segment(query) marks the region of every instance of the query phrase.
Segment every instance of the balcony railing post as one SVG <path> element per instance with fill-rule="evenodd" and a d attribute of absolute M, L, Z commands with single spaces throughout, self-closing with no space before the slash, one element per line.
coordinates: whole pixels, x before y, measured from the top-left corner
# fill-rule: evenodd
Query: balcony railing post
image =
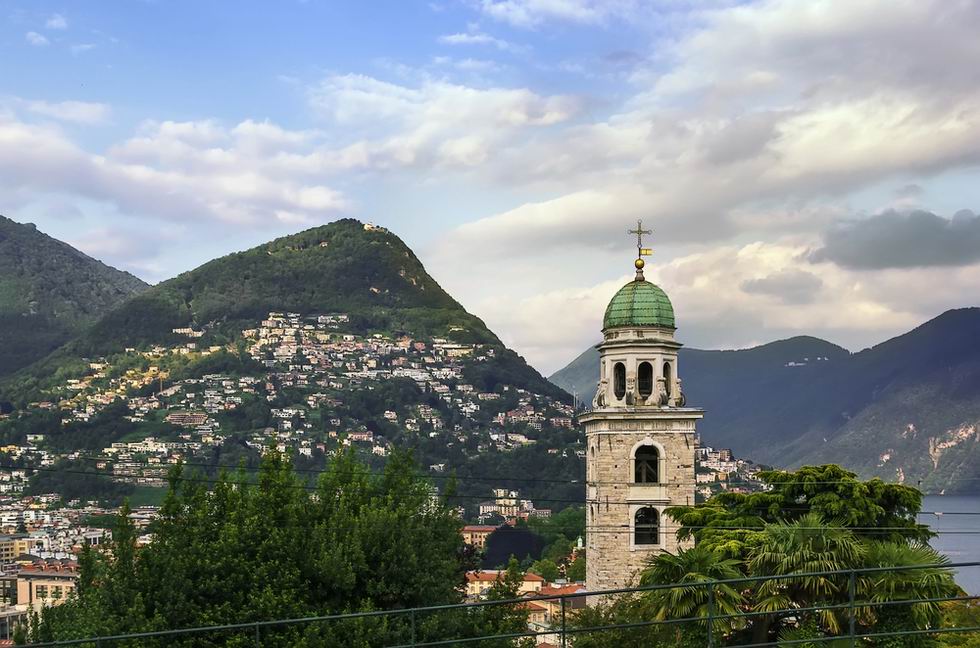
<path fill-rule="evenodd" d="M 849 604 L 848 608 L 849 616 L 849 626 L 850 644 L 852 648 L 855 646 L 856 636 L 856 617 L 855 610 L 856 584 L 856 572 L 852 569 L 849 575 L 848 594 Z"/>
<path fill-rule="evenodd" d="M 707 630 L 708 634 L 707 641 L 708 648 L 713 648 L 714 644 L 713 628 L 714 618 L 715 596 L 714 587 L 713 583 L 708 585 L 708 597 L 707 620 Z"/>
<path fill-rule="evenodd" d="M 260 648 L 261 644 L 260 627 L 257 622 L 254 627 L 254 642 L 256 648 Z"/>
<path fill-rule="evenodd" d="M 414 608 L 410 612 L 411 638 L 411 645 L 414 646 L 416 645 L 416 614 Z"/>
<path fill-rule="evenodd" d="M 564 596 L 561 596 L 559 600 L 561 607 L 561 648 L 566 648 L 566 600 Z"/>

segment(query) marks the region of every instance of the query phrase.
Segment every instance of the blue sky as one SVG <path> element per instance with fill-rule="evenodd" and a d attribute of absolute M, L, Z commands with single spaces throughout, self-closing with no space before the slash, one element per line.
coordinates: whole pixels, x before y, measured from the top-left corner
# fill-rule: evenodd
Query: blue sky
<path fill-rule="evenodd" d="M 441 284 L 544 372 L 556 369 L 595 339 L 604 304 L 631 270 L 627 225 L 641 217 L 656 230 L 650 276 L 666 288 L 676 305 L 682 341 L 700 347 L 737 347 L 806 332 L 858 349 L 916 325 L 949 307 L 975 305 L 980 283 L 980 221 L 970 210 L 980 209 L 979 2 L 855 0 L 851 2 L 680 0 L 445 0 L 433 2 L 308 2 L 273 3 L 187 2 L 0 2 L 0 214 L 37 226 L 103 260 L 154 283 L 234 250 L 348 215 L 387 226 L 408 241 Z"/>

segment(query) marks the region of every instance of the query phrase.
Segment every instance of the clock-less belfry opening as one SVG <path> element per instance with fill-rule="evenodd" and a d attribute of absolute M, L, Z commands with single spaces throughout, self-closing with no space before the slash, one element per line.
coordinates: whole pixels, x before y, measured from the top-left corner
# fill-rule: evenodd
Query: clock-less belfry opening
<path fill-rule="evenodd" d="M 665 551 L 674 553 L 685 544 L 676 541 L 676 523 L 663 511 L 670 506 L 694 504 L 695 486 L 695 424 L 704 414 L 703 410 L 686 406 L 677 354 L 681 346 L 675 339 L 675 319 L 672 305 L 664 290 L 644 278 L 645 257 L 653 252 L 643 246 L 643 236 L 652 233 L 638 222 L 636 229 L 628 232 L 637 237 L 637 257 L 634 262 L 635 276 L 612 297 L 604 315 L 600 353 L 600 378 L 591 409 L 578 417 L 585 428 L 587 445 L 587 566 L 586 587 L 591 591 L 627 587 L 651 556 Z"/>

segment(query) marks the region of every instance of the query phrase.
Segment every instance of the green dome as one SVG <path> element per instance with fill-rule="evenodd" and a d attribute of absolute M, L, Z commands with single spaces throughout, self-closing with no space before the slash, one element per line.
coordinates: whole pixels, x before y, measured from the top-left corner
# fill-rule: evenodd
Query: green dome
<path fill-rule="evenodd" d="M 652 326 L 675 329 L 675 323 L 673 309 L 669 299 L 664 291 L 653 283 L 640 279 L 628 283 L 620 289 L 612 299 L 606 309 L 603 322 L 603 328 L 638 326 Z"/>

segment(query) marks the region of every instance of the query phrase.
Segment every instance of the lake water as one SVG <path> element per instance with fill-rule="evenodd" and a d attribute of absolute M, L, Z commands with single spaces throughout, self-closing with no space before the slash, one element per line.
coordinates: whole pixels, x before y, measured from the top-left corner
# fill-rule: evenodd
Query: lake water
<path fill-rule="evenodd" d="M 980 562 L 980 495 L 963 496 L 957 495 L 943 496 L 933 495 L 924 497 L 922 510 L 928 512 L 941 512 L 945 515 L 924 514 L 919 516 L 920 523 L 926 524 L 940 534 L 930 542 L 936 550 L 942 552 L 952 563 L 973 562 Z M 959 569 L 955 580 L 971 595 L 980 595 L 980 566 Z M 967 512 L 971 515 L 961 515 Z"/>

